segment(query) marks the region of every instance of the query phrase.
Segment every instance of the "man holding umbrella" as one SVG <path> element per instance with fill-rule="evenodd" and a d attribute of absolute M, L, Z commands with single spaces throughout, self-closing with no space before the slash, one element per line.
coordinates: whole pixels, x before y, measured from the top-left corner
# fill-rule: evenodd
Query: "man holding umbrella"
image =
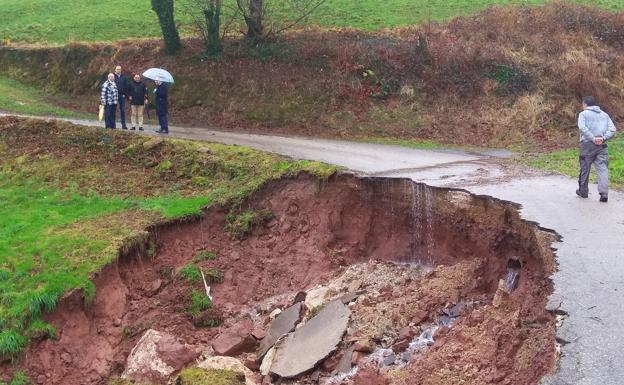
<path fill-rule="evenodd" d="M 144 77 L 154 80 L 157 86 L 154 92 L 156 96 L 156 107 L 160 128 L 157 132 L 163 134 L 168 134 L 168 87 L 167 83 L 173 83 L 173 78 L 170 73 L 164 70 L 156 68 L 151 68 L 143 73 Z"/>

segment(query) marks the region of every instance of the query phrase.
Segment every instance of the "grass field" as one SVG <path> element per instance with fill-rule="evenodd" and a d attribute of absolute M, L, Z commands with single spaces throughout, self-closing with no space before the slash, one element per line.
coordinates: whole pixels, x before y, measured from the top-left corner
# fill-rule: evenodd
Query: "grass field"
<path fill-rule="evenodd" d="M 0 76 L 0 111 L 4 111 L 32 115 L 45 115 L 65 117 L 88 117 L 78 112 L 60 107 L 55 104 L 57 96 L 51 97 L 38 88 L 26 85 L 12 79 L 6 77 Z"/>
<path fill-rule="evenodd" d="M 159 29 L 155 14 L 150 10 L 150 0 L 81 0 L 67 1 L 45 0 L 3 0 L 0 15 L 0 40 L 31 42 L 42 42 L 65 43 L 71 41 L 112 41 L 126 38 L 159 36 Z M 545 3 L 545 0 L 391 0 L 381 2 L 375 0 L 327 0 L 309 20 L 309 24 L 315 24 L 325 27 L 349 27 L 368 30 L 373 30 L 410 25 L 430 20 L 441 21 L 460 15 L 470 14 L 492 5 L 537 5 Z M 181 24 L 183 32 L 189 32 L 187 7 L 196 0 L 176 0 L 177 21 Z M 577 3 L 591 4 L 613 10 L 624 10 L 624 3 L 620 0 L 573 0 Z M 268 2 L 278 15 L 292 16 L 286 0 L 274 0 Z M 224 0 L 227 6 L 234 4 L 234 0 Z"/>
<path fill-rule="evenodd" d="M 578 149 L 570 149 L 544 154 L 526 159 L 526 161 L 530 166 L 544 170 L 558 172 L 573 177 L 577 177 L 579 168 L 578 153 Z M 610 186 L 622 190 L 624 189 L 624 137 L 621 136 L 609 144 L 609 168 Z M 595 172 L 592 167 L 592 173 L 591 178 L 595 183 Z"/>
<path fill-rule="evenodd" d="M 51 123 L 0 118 L 0 202 L 0 357 L 13 357 L 21 351 L 33 336 L 55 335 L 54 328 L 40 320 L 41 313 L 55 308 L 61 295 L 74 288 L 83 288 L 86 300 L 93 296 L 95 288 L 90 280 L 91 274 L 117 257 L 118 251 L 131 240 L 145 237 L 145 228 L 151 223 L 199 213 L 201 207 L 217 203 L 233 202 L 247 195 L 268 180 L 305 170 L 325 177 L 334 172 L 335 168 L 312 162 L 290 162 L 278 156 L 240 147 L 176 140 L 151 145 L 150 138 L 68 125 Z"/>

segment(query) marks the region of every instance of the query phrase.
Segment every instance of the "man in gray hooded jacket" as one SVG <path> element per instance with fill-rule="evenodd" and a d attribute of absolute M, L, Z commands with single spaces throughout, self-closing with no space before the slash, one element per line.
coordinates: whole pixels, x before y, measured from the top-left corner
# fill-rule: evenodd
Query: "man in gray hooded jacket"
<path fill-rule="evenodd" d="M 597 105 L 594 97 L 589 96 L 583 98 L 583 111 L 579 114 L 578 125 L 580 132 L 580 154 L 579 159 L 580 163 L 579 184 L 579 188 L 575 193 L 582 198 L 587 198 L 589 191 L 588 187 L 590 170 L 593 162 L 596 169 L 598 180 L 598 190 L 600 197 L 600 202 L 608 202 L 608 156 L 607 141 L 615 135 L 616 128 L 610 116 L 606 113 Z"/>

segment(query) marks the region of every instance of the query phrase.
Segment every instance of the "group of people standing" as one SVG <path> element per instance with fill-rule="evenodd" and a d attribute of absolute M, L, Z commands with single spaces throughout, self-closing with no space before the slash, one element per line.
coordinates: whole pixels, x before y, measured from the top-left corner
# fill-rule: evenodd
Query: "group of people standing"
<path fill-rule="evenodd" d="M 122 74 L 122 67 L 119 65 L 115 67 L 114 73 L 109 73 L 106 81 L 102 84 L 100 98 L 101 104 L 104 108 L 105 128 L 116 129 L 116 112 L 119 108 L 121 125 L 121 129 L 128 129 L 126 122 L 126 99 L 131 103 L 131 126 L 130 130 L 136 130 L 143 131 L 143 124 L 144 120 L 145 106 L 149 104 L 149 92 L 147 86 L 142 80 L 139 74 L 134 75 L 132 81 L 128 81 L 126 77 Z M 159 122 L 160 128 L 157 132 L 163 134 L 168 134 L 168 88 L 166 83 L 156 80 L 155 83 L 157 87 L 154 91 L 156 109 Z"/>

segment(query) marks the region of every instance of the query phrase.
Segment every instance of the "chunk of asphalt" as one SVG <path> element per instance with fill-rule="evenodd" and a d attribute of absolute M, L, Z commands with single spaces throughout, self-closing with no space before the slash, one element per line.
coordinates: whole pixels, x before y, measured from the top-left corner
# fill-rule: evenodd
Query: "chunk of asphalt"
<path fill-rule="evenodd" d="M 276 346 L 276 354 L 271 369 L 271 373 L 284 378 L 293 378 L 314 368 L 323 360 L 336 350 L 347 328 L 351 312 L 339 299 L 329 303 L 314 317 L 301 327 L 283 339 L 281 343 Z"/>
<path fill-rule="evenodd" d="M 350 372 L 352 368 L 352 357 L 355 350 L 354 346 L 349 347 L 351 348 L 346 349 L 343 355 L 337 365 L 335 370 L 335 374 L 345 374 Z"/>
<path fill-rule="evenodd" d="M 301 313 L 303 302 L 298 302 L 280 313 L 271 323 L 265 337 L 261 341 L 258 357 L 261 359 L 275 344 L 282 336 L 293 331 L 301 319 Z"/>

